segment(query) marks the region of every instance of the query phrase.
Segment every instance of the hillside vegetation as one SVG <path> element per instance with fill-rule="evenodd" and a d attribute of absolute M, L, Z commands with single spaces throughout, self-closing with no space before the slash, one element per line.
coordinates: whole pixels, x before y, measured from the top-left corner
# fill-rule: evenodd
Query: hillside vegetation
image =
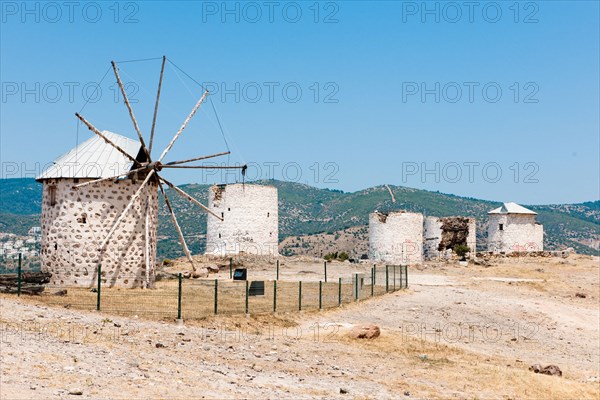
<path fill-rule="evenodd" d="M 347 193 L 337 190 L 321 189 L 298 183 L 270 180 L 253 183 L 277 186 L 279 193 L 279 231 L 280 241 L 285 238 L 324 233 L 332 233 L 368 225 L 368 214 L 375 210 L 385 211 L 403 209 L 434 216 L 462 215 L 475 217 L 478 221 L 478 238 L 481 246 L 485 243 L 487 212 L 502 203 L 390 185 L 396 200 L 394 204 L 386 187 L 378 186 L 355 192 Z M 538 213 L 538 221 L 545 226 L 545 246 L 549 249 L 572 247 L 582 254 L 599 254 L 598 245 L 600 241 L 600 200 L 577 204 L 547 205 L 525 205 Z M 38 224 L 41 207 L 41 185 L 32 179 L 0 179 L 0 231 L 25 234 L 30 226 Z M 196 206 L 176 195 L 169 194 L 188 244 L 193 253 L 201 253 L 204 249 L 206 226 L 206 215 Z M 159 257 L 181 257 L 182 252 L 167 210 L 161 201 L 159 212 Z M 202 202 L 207 203 L 208 185 L 189 184 L 179 186 Z"/>

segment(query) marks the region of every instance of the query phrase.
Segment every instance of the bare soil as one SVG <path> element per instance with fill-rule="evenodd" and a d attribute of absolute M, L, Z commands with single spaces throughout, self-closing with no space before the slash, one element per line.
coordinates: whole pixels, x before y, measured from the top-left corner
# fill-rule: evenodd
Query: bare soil
<path fill-rule="evenodd" d="M 600 259 L 574 255 L 568 258 L 526 258 L 493 260 L 490 267 L 440 262 L 410 268 L 409 289 L 322 312 L 280 313 L 274 315 L 213 317 L 177 324 L 41 305 L 33 299 L 8 295 L 0 296 L 0 398 L 69 398 L 387 398 L 600 399 Z M 291 279 L 298 276 L 319 278 L 323 264 L 316 260 L 283 260 L 280 271 Z M 372 340 L 351 339 L 346 335 L 354 324 L 373 323 L 381 327 L 381 336 Z M 527 369 L 533 363 L 559 365 L 563 377 L 535 374 Z M 371 266 L 334 262 L 328 271 L 332 277 Z M 273 274 L 271 266 L 258 261 L 252 275 Z"/>

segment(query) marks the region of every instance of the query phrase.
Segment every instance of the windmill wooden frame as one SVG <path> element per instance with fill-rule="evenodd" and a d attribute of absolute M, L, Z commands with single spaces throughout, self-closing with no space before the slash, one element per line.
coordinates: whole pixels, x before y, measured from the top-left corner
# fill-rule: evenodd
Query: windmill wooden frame
<path fill-rule="evenodd" d="M 145 161 L 141 162 L 134 156 L 130 154 L 113 142 L 91 123 L 78 113 L 75 114 L 78 119 L 92 131 L 133 163 L 130 171 L 117 175 L 85 182 L 74 186 L 76 188 L 96 184 L 100 182 L 109 181 L 136 176 L 143 180 L 125 208 L 118 217 L 102 241 L 99 249 L 101 261 L 106 250 L 107 244 L 133 205 L 142 194 L 145 186 L 152 182 L 156 182 L 164 200 L 179 238 L 182 248 L 194 272 L 197 270 L 174 211 L 172 205 L 165 192 L 163 184 L 167 185 L 170 189 L 208 213 L 222 221 L 222 217 L 213 212 L 209 208 L 175 185 L 161 176 L 160 172 L 165 168 L 220 169 L 241 169 L 244 174 L 247 165 L 237 166 L 212 166 L 184 165 L 189 163 L 230 154 L 229 151 L 182 160 L 163 163 L 164 159 L 172 148 L 200 107 L 208 97 L 209 91 L 205 90 L 171 140 L 157 159 L 153 160 L 152 153 L 156 124 L 166 60 L 163 55 L 149 141 L 149 145 L 147 146 L 136 119 L 119 74 L 117 63 L 113 60 L 111 64 L 122 96 L 140 143 L 143 152 L 145 156 Z M 146 224 L 145 241 L 147 254 L 149 239 L 148 224 Z M 149 207 L 146 207 L 146 221 L 149 217 Z M 147 263 L 149 258 L 146 253 Z"/>

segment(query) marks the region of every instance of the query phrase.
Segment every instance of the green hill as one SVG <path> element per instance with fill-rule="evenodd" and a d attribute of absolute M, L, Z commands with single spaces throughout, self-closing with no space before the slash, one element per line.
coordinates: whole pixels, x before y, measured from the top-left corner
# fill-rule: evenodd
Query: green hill
<path fill-rule="evenodd" d="M 355 192 L 347 193 L 337 190 L 321 189 L 298 183 L 270 180 L 253 183 L 277 186 L 279 193 L 279 217 L 280 239 L 287 237 L 337 231 L 356 226 L 367 225 L 369 213 L 375 210 L 386 211 L 396 209 L 404 209 L 434 216 L 462 215 L 475 217 L 478 221 L 478 237 L 481 244 L 485 243 L 487 212 L 501 203 L 397 186 L 390 186 L 396 200 L 394 204 L 386 186 L 378 186 Z M 538 221 L 545 225 L 545 246 L 549 249 L 572 247 L 582 254 L 600 254 L 594 247 L 600 239 L 600 200 L 577 204 L 549 205 L 525 205 L 538 213 Z M 41 185 L 32 179 L 0 179 L 0 231 L 25 234 L 30 226 L 38 224 L 41 202 Z M 188 244 L 193 253 L 203 252 L 206 230 L 206 215 L 196 206 L 177 195 L 169 194 Z M 159 214 L 159 255 L 163 257 L 177 257 L 183 255 L 165 205 L 161 202 Z M 208 185 L 188 184 L 180 187 L 206 204 Z"/>

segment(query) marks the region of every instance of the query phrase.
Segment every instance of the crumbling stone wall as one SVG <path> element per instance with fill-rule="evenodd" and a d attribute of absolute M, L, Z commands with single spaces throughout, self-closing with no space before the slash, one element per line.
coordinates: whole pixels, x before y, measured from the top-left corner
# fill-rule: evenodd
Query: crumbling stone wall
<path fill-rule="evenodd" d="M 277 188 L 270 186 L 243 184 L 232 184 L 228 185 L 214 185 L 209 188 L 208 207 L 218 215 L 222 216 L 223 221 L 209 214 L 207 218 L 207 229 L 206 254 L 221 255 L 237 254 L 241 252 L 263 255 L 278 255 L 278 199 Z"/>
<path fill-rule="evenodd" d="M 116 183 L 108 181 L 82 187 L 77 189 L 72 187 L 77 183 L 82 183 L 89 179 L 68 179 L 49 179 L 43 181 L 41 258 L 43 270 L 52 273 L 50 285 L 91 287 L 97 285 L 97 265 L 102 260 L 101 278 L 103 285 L 110 287 L 115 286 L 131 288 L 152 287 L 154 283 L 158 211 L 157 184 L 150 182 L 145 188 L 107 244 L 106 251 L 101 254 L 99 249 L 107 234 L 140 185 L 142 180 L 135 181 L 130 179 L 120 180 Z M 149 242 L 146 247 L 146 208 L 150 209 L 148 223 Z"/>
<path fill-rule="evenodd" d="M 517 252 L 536 252 L 543 251 L 543 226 L 535 222 L 535 215 L 529 214 L 490 214 L 488 222 L 488 251 L 508 253 Z M 502 229 L 499 228 L 502 224 Z"/>
<path fill-rule="evenodd" d="M 453 217 L 426 217 L 424 227 L 424 254 L 426 259 L 434 259 L 443 256 L 449 256 L 456 245 L 467 245 L 473 252 L 476 251 L 476 220 L 473 218 L 455 216 Z"/>
<path fill-rule="evenodd" d="M 369 258 L 374 261 L 382 262 L 392 264 L 418 264 L 422 263 L 423 227 L 423 218 L 422 214 L 402 211 L 395 211 L 388 213 L 374 212 L 369 215 Z"/>

